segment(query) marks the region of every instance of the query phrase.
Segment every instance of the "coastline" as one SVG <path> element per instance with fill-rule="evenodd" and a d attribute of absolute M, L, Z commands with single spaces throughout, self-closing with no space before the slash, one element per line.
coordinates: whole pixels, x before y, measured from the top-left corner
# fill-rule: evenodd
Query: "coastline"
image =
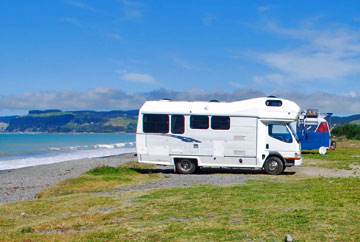
<path fill-rule="evenodd" d="M 15 169 L 30 166 L 35 166 L 78 159 L 92 158 L 109 156 L 118 154 L 135 152 L 135 134 L 129 134 L 111 133 L 106 134 L 94 133 L 37 133 L 0 133 L 0 143 L 2 144 L 0 148 L 0 171 L 3 170 Z"/>
<path fill-rule="evenodd" d="M 116 167 L 125 162 L 137 160 L 133 153 L 125 153 L 125 154 L 96 158 L 89 158 L 74 160 L 42 165 L 0 171 L 0 204 L 34 199 L 36 193 L 47 187 L 66 179 L 76 177 L 85 172 L 96 167 L 104 165 L 112 166 Z"/>

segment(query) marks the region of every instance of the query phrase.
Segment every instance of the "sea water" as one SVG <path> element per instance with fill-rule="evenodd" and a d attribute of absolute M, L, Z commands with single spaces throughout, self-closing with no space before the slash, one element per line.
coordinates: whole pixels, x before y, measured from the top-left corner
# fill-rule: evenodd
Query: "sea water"
<path fill-rule="evenodd" d="M 4 170 L 44 164 L 47 164 L 76 159 L 100 157 L 135 152 L 135 134 L 117 134 L 79 133 L 49 134 L 51 133 L 0 133 L 0 170 Z"/>

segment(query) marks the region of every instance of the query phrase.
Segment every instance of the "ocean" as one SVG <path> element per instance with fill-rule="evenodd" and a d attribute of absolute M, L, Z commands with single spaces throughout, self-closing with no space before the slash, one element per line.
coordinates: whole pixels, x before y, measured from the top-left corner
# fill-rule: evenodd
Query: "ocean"
<path fill-rule="evenodd" d="M 0 133 L 0 170 L 4 170 L 59 162 L 76 159 L 100 157 L 121 154 L 131 152 L 135 152 L 135 134 L 109 134 L 87 133 L 65 133 L 61 134 L 37 133 Z"/>

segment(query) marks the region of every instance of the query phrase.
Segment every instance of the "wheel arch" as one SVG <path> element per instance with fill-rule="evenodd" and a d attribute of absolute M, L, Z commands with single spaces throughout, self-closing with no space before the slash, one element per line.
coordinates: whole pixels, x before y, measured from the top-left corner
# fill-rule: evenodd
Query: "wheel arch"
<path fill-rule="evenodd" d="M 173 157 L 172 158 L 173 164 L 176 165 L 176 163 L 184 159 L 187 159 L 193 161 L 197 167 L 199 164 L 199 162 L 198 157 L 193 157 L 179 156 L 175 156 Z"/>
<path fill-rule="evenodd" d="M 267 160 L 272 157 L 276 157 L 280 159 L 282 162 L 284 166 L 284 168 L 286 163 L 285 159 L 280 153 L 276 152 L 270 152 L 268 156 L 266 158 L 263 164 L 263 169 L 265 165 Z"/>

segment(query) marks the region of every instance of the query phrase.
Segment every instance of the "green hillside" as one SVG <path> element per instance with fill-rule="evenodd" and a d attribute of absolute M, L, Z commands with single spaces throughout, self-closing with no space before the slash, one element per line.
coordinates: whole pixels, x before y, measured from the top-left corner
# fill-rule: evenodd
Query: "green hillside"
<path fill-rule="evenodd" d="M 352 121 L 351 120 L 350 124 L 359 125 L 360 125 L 360 119 Z"/>
<path fill-rule="evenodd" d="M 135 132 L 138 112 L 137 110 L 125 111 L 110 111 L 106 112 L 86 111 L 69 111 L 65 112 L 58 110 L 48 110 L 44 111 L 34 110 L 29 112 L 29 114 L 24 116 L 18 116 L 10 120 L 6 129 L 4 130 L 7 132 L 79 132 L 96 132 L 100 133 L 117 132 L 129 132 L 127 133 Z"/>

